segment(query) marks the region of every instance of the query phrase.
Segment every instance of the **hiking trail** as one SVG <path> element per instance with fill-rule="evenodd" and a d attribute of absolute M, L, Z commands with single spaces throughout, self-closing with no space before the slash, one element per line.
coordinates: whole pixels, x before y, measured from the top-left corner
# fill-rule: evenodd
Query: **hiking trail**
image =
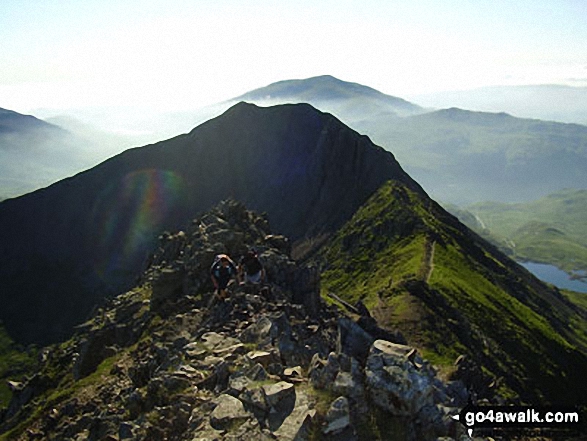
<path fill-rule="evenodd" d="M 436 241 L 432 239 L 428 238 L 425 244 L 424 257 L 423 256 L 422 266 L 420 271 L 421 277 L 424 282 L 428 283 L 432 274 L 434 267 L 434 254 Z"/>

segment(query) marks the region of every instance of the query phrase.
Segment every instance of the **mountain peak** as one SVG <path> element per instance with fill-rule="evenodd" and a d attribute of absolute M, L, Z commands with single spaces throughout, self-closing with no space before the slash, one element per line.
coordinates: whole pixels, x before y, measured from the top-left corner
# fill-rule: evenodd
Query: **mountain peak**
<path fill-rule="evenodd" d="M 65 130 L 55 125 L 46 122 L 31 115 L 22 114 L 8 109 L 0 108 L 0 137 L 3 133 L 12 132 L 19 132 L 24 133 L 29 132 L 32 130 L 41 130 L 59 132 L 65 133 Z"/>
<path fill-rule="evenodd" d="M 178 227 L 196 213 L 207 210 L 219 201 L 231 197 L 270 215 L 277 230 L 298 241 L 329 234 L 345 222 L 364 201 L 385 181 L 396 178 L 420 193 L 424 191 L 401 168 L 391 153 L 385 151 L 332 116 L 321 112 L 306 104 L 276 106 L 267 108 L 240 102 L 220 116 L 201 125 L 188 134 L 140 148 L 128 150 L 87 171 L 37 192 L 0 203 L 0 301 L 5 301 L 0 313 L 10 334 L 24 341 L 48 342 L 64 338 L 80 317 L 73 310 L 86 314 L 101 297 L 115 294 L 130 286 L 160 231 Z M 40 290 L 52 302 L 48 308 L 29 308 Z M 63 314 L 64 303 L 75 309 Z"/>
<path fill-rule="evenodd" d="M 341 112 L 339 108 L 331 109 L 332 105 L 350 105 L 347 101 L 352 100 L 352 108 L 364 111 L 375 111 L 374 106 L 378 107 L 377 112 L 385 112 L 393 114 L 403 115 L 420 113 L 423 109 L 416 105 L 402 99 L 384 94 L 370 87 L 355 83 L 341 80 L 331 75 L 322 75 L 305 79 L 279 81 L 262 88 L 256 89 L 238 97 L 234 100 L 256 101 L 261 103 L 268 102 L 275 104 L 289 102 L 306 102 L 325 111 L 339 115 L 344 119 L 350 109 Z"/>

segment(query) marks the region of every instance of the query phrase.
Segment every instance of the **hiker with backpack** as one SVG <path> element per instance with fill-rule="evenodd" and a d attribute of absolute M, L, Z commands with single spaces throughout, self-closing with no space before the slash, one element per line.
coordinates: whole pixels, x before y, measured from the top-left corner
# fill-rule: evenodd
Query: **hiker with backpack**
<path fill-rule="evenodd" d="M 240 260 L 238 268 L 239 280 L 241 284 L 255 284 L 253 285 L 264 284 L 266 275 L 264 268 L 258 257 L 256 250 L 252 247 Z"/>
<path fill-rule="evenodd" d="M 227 291 L 227 287 L 232 278 L 236 278 L 238 274 L 237 267 L 227 254 L 220 254 L 216 256 L 210 270 L 210 275 L 216 291 L 216 296 L 221 300 L 226 299 L 228 295 Z"/>

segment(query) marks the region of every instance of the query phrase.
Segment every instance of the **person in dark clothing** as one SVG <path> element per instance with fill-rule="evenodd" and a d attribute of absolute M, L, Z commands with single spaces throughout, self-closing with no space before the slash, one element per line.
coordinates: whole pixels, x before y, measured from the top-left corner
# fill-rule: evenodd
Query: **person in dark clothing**
<path fill-rule="evenodd" d="M 228 295 L 226 289 L 231 279 L 237 277 L 237 269 L 233 261 L 225 254 L 219 254 L 217 257 L 211 267 L 210 272 L 211 278 L 216 290 L 216 294 L 219 299 L 224 300 Z"/>
<path fill-rule="evenodd" d="M 265 271 L 263 266 L 258 257 L 255 249 L 250 249 L 244 257 L 240 260 L 238 269 L 239 279 L 240 283 L 262 284 L 265 280 Z"/>

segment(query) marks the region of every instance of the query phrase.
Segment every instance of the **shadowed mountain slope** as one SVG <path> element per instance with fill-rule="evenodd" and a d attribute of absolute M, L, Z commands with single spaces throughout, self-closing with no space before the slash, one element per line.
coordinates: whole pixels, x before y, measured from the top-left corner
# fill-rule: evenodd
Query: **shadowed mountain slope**
<path fill-rule="evenodd" d="M 334 231 L 350 218 L 359 206 L 384 182 L 390 179 L 401 181 L 418 193 L 424 192 L 401 168 L 392 155 L 344 125 L 331 115 L 322 113 L 308 105 L 287 105 L 266 109 L 241 102 L 220 116 L 201 125 L 188 134 L 152 145 L 129 150 L 87 171 L 30 194 L 0 203 L 0 297 L 3 307 L 0 313 L 10 334 L 19 341 L 47 342 L 67 336 L 73 325 L 83 320 L 93 305 L 105 296 L 118 293 L 133 282 L 161 231 L 182 225 L 197 213 L 206 210 L 220 200 L 231 197 L 270 215 L 276 230 L 296 239 Z"/>

